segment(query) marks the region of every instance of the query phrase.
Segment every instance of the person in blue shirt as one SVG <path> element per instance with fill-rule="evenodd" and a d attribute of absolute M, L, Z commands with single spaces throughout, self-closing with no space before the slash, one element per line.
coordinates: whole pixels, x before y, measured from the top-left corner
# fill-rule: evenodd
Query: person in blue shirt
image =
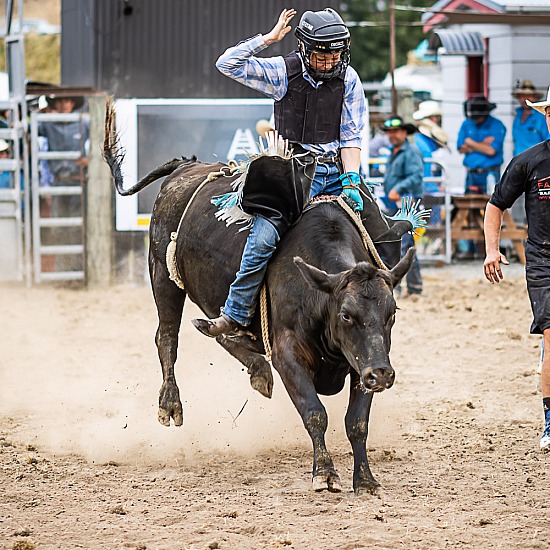
<path fill-rule="evenodd" d="M 484 96 L 468 99 L 464 104 L 464 111 L 466 118 L 460 128 L 457 141 L 457 150 L 464 155 L 463 164 L 467 170 L 465 189 L 465 194 L 486 194 L 488 179 L 494 185 L 500 178 L 500 168 L 503 162 L 503 146 L 506 133 L 506 128 L 500 120 L 492 116 L 490 112 L 496 108 L 496 104 L 489 102 Z"/>
<path fill-rule="evenodd" d="M 541 97 L 531 80 L 525 80 L 523 81 L 518 81 L 513 91 L 514 96 L 521 105 L 515 109 L 516 114 L 513 121 L 512 130 L 513 143 L 514 143 L 513 155 L 515 156 L 529 148 L 549 138 L 550 136 L 546 123 L 545 118 L 542 114 L 530 108 L 526 102 L 534 102 Z"/>
<path fill-rule="evenodd" d="M 316 157 L 317 166 L 311 188 L 311 197 L 322 194 L 335 195 L 345 194 L 354 205 L 357 212 L 363 210 L 363 201 L 359 191 L 360 173 L 361 136 L 367 115 L 367 107 L 362 84 L 357 73 L 350 65 L 350 33 L 339 14 L 330 7 L 318 12 L 305 11 L 296 29 L 297 49 L 286 56 L 266 57 L 256 56 L 272 44 L 279 42 L 292 30 L 289 24 L 296 14 L 295 9 L 283 9 L 273 30 L 264 35 L 259 34 L 228 49 L 217 59 L 216 66 L 224 75 L 273 99 L 275 128 L 282 137 L 288 140 L 295 152 L 307 151 Z M 233 332 L 250 324 L 254 316 L 256 301 L 269 260 L 282 236 L 281 230 L 265 216 L 256 215 L 244 249 L 239 271 L 229 290 L 229 294 L 219 317 L 211 320 L 195 319 L 192 324 L 205 335 L 212 337 Z"/>
<path fill-rule="evenodd" d="M 416 132 L 416 127 L 412 124 L 405 123 L 401 117 L 395 116 L 384 121 L 383 128 L 387 135 L 391 145 L 391 153 L 387 162 L 383 186 L 386 195 L 385 202 L 390 214 L 394 214 L 400 208 L 402 197 L 408 197 L 418 200 L 423 197 L 423 180 L 424 166 L 422 154 L 418 147 L 407 140 L 408 136 Z M 419 262 L 416 255 L 412 266 L 406 276 L 407 291 L 409 295 L 420 295 L 422 291 L 422 279 Z M 403 235 L 401 243 L 401 256 L 405 255 L 410 248 L 415 246 L 413 234 L 408 232 Z"/>
<path fill-rule="evenodd" d="M 430 199 L 429 195 L 441 195 L 440 182 L 429 180 L 435 177 L 440 178 L 442 175 L 442 170 L 439 164 L 429 162 L 429 158 L 435 160 L 440 157 L 443 150 L 450 151 L 447 145 L 448 137 L 441 127 L 441 109 L 437 101 L 427 100 L 419 104 L 418 110 L 413 113 L 413 119 L 418 122 L 418 131 L 414 136 L 414 142 L 421 151 L 424 161 L 424 174 L 423 189 L 426 202 L 431 200 L 432 204 L 428 204 L 432 211 L 430 218 L 430 225 L 436 225 L 440 223 L 441 219 L 440 199 Z"/>

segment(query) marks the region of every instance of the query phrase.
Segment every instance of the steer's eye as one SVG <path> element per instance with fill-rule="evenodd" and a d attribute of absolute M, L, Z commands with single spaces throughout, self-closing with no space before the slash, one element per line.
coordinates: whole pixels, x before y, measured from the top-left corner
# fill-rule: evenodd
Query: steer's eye
<path fill-rule="evenodd" d="M 346 312 L 342 312 L 341 314 L 341 318 L 344 323 L 351 323 L 352 320 L 350 315 Z"/>

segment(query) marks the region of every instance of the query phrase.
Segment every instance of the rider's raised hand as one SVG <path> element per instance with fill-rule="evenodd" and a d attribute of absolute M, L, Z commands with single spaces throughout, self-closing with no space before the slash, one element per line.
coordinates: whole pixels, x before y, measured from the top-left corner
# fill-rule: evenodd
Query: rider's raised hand
<path fill-rule="evenodd" d="M 296 9 L 283 9 L 280 15 L 277 23 L 274 27 L 268 34 L 264 35 L 264 43 L 267 45 L 277 42 L 281 41 L 291 30 L 289 24 L 292 19 L 296 14 Z"/>

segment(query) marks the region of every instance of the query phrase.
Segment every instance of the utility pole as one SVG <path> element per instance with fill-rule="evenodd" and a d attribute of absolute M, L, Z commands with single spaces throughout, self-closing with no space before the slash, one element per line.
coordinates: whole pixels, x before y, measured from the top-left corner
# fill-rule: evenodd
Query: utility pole
<path fill-rule="evenodd" d="M 393 116 L 397 115 L 397 94 L 395 84 L 395 75 L 394 75 L 396 63 L 395 38 L 395 4 L 392 0 L 389 4 L 390 30 L 390 64 L 391 86 L 391 115 Z"/>

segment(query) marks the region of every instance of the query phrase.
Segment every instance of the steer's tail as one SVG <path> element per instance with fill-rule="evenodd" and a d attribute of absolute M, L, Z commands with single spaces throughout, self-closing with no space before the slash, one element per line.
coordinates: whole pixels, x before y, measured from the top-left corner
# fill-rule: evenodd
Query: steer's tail
<path fill-rule="evenodd" d="M 174 159 L 156 168 L 136 184 L 128 189 L 123 189 L 123 179 L 121 167 L 124 158 L 125 152 L 120 145 L 120 140 L 115 128 L 115 112 L 112 97 L 106 99 L 106 107 L 104 137 L 103 158 L 109 166 L 112 175 L 114 179 L 116 189 L 119 194 L 123 196 L 133 195 L 151 183 L 174 172 L 179 166 L 196 160 L 196 158 L 190 159 Z"/>

